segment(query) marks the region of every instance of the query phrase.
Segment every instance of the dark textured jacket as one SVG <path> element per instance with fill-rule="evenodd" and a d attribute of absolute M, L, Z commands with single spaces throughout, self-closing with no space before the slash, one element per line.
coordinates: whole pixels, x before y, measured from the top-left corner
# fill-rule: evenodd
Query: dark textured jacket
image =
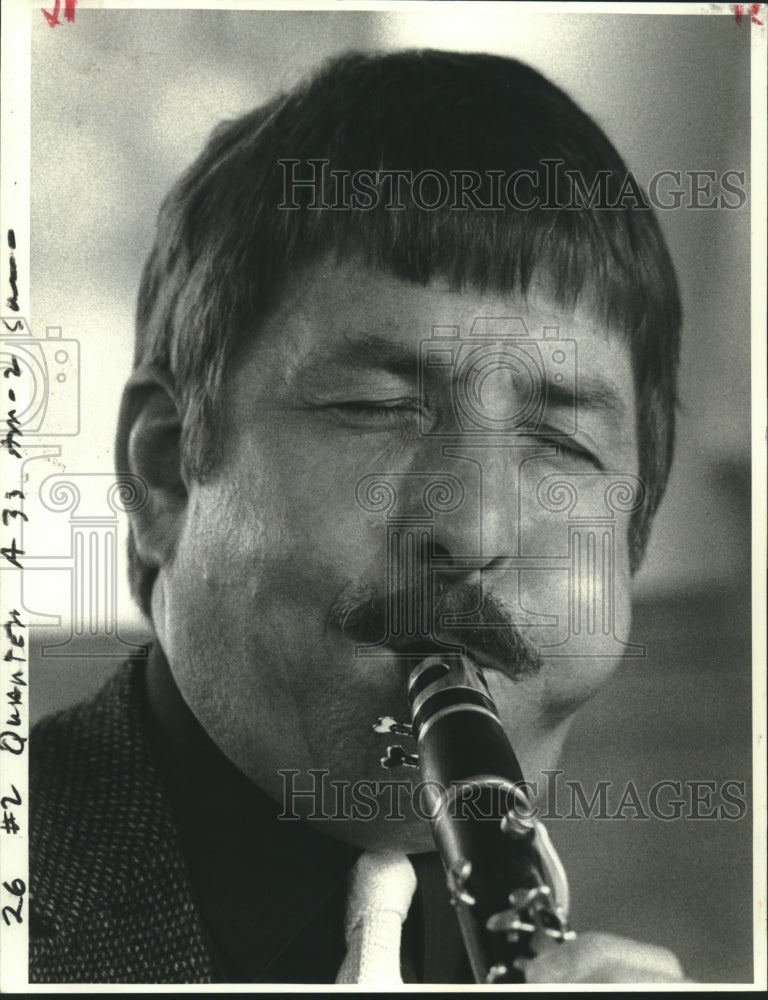
<path fill-rule="evenodd" d="M 140 675 L 137 665 L 125 665 L 93 700 L 45 719 L 34 730 L 30 744 L 30 801 L 31 805 L 29 981 L 41 983 L 207 983 L 213 978 L 212 960 L 195 906 L 162 786 L 153 765 Z"/>

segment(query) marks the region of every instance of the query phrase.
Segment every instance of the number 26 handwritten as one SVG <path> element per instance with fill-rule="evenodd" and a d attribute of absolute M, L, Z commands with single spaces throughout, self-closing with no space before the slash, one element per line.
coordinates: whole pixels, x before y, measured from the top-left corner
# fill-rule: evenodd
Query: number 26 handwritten
<path fill-rule="evenodd" d="M 15 919 L 17 924 L 23 923 L 22 910 L 26 885 L 22 879 L 16 878 L 11 883 L 5 882 L 2 883 L 4 889 L 13 895 L 19 897 L 17 906 L 6 905 L 2 909 L 2 916 L 6 925 L 10 927 L 11 921 L 9 914 Z"/>

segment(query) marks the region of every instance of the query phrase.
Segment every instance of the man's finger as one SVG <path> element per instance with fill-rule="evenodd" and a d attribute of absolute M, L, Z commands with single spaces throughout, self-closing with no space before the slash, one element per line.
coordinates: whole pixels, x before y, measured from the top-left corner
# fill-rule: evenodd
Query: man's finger
<path fill-rule="evenodd" d="M 543 948 L 536 958 L 523 960 L 515 964 L 525 972 L 528 983 L 623 983 L 684 982 L 686 977 L 676 956 L 664 948 L 613 935 L 587 932 L 570 942 Z"/>

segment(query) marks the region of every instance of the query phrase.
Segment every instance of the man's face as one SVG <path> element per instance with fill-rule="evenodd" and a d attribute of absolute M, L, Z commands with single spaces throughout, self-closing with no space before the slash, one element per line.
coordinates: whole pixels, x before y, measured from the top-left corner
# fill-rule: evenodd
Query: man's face
<path fill-rule="evenodd" d="M 370 807 L 353 811 L 355 781 L 419 781 L 418 772 L 386 772 L 378 762 L 389 743 L 410 741 L 372 731 L 379 715 L 409 721 L 405 686 L 415 659 L 406 654 L 439 638 L 461 645 L 481 664 L 526 777 L 532 781 L 555 762 L 569 716 L 613 671 L 629 629 L 628 493 L 637 465 L 634 389 L 627 345 L 580 308 L 565 313 L 540 288 L 524 299 L 492 292 L 454 291 L 442 280 L 421 288 L 353 262 L 312 269 L 295 283 L 241 358 L 227 385 L 219 471 L 208 483 L 191 483 L 176 557 L 161 569 L 153 596 L 153 618 L 181 692 L 206 730 L 229 758 L 279 802 L 286 786 L 281 770 L 298 771 L 293 788 L 311 788 L 310 769 L 329 771 L 328 780 L 346 782 L 346 805 L 329 785 L 324 810 L 358 818 L 326 824 L 325 831 L 367 845 L 427 848 L 430 839 L 423 821 L 383 822 L 394 792 L 382 788 L 377 809 L 370 809 L 371 786 L 358 786 Z M 396 617 L 404 596 L 416 610 L 407 622 Z M 317 806 L 309 797 L 292 802 L 298 812 L 311 813 Z"/>

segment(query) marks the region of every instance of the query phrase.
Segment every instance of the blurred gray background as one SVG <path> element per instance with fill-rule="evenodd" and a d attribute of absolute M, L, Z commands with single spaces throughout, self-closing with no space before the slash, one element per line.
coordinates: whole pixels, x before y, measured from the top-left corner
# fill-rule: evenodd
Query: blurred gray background
<path fill-rule="evenodd" d="M 81 429 L 51 462 L 51 472 L 108 473 L 120 390 L 130 367 L 135 293 L 161 198 L 219 120 L 239 114 L 295 82 L 325 58 L 342 50 L 423 46 L 499 52 L 527 60 L 569 91 L 605 129 L 642 183 L 659 170 L 749 170 L 749 29 L 731 16 L 549 13 L 499 4 L 431 9 L 426 3 L 414 12 L 77 10 L 76 22 L 51 31 L 42 18 L 32 23 L 32 329 L 39 338 L 52 325 L 80 343 Z M 676 210 L 661 218 L 679 274 L 685 313 L 682 396 L 676 464 L 645 566 L 638 579 L 634 639 L 648 645 L 647 659 L 628 664 L 576 721 L 563 764 L 564 776 L 593 790 L 596 781 L 633 782 L 643 791 L 662 780 L 750 781 L 750 434 L 749 204 L 739 211 Z M 577 820 L 550 824 L 573 881 L 575 923 L 664 943 L 677 951 L 692 979 L 745 982 L 751 978 L 751 811 L 741 821 Z M 70 571 L 51 563 L 38 590 L 25 593 L 36 657 L 31 704 L 35 717 L 79 698 L 101 683 L 116 661 L 81 657 L 84 647 L 72 643 L 56 658 L 40 657 L 41 647 L 69 636 Z M 141 641 L 142 624 L 126 592 L 123 563 L 117 565 L 117 606 L 122 640 Z M 61 555 L 69 542 L 60 531 L 51 544 Z"/>

